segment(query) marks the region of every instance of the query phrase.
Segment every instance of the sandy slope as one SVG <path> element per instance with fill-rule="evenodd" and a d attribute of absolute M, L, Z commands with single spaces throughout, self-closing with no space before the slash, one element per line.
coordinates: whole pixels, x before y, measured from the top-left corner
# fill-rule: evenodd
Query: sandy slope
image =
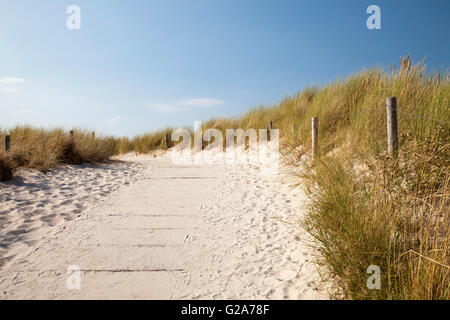
<path fill-rule="evenodd" d="M 160 299 L 194 298 L 213 299 L 315 299 L 327 297 L 323 290 L 318 290 L 318 275 L 311 259 L 311 253 L 299 239 L 307 237 L 295 224 L 302 212 L 300 208 L 306 199 L 299 190 L 291 191 L 287 176 L 262 174 L 260 169 L 253 165 L 174 165 L 168 155 L 158 157 L 126 155 L 123 162 L 98 166 L 76 166 L 57 169 L 46 175 L 31 172 L 22 174 L 22 179 L 0 186 L 0 254 L 0 299 L 26 298 L 75 299 L 91 298 Z M 67 269 L 69 265 L 78 265 L 81 269 L 81 290 L 68 290 L 66 283 L 68 278 Z"/>

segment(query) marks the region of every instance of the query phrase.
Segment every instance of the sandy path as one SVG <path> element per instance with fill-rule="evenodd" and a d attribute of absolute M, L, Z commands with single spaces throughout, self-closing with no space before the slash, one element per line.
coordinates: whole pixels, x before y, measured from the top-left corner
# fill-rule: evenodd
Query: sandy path
<path fill-rule="evenodd" d="M 284 175 L 262 175 L 259 169 L 250 165 L 206 165 L 196 166 L 174 165 L 166 155 L 155 158 L 147 156 L 127 156 L 127 162 L 96 167 L 70 167 L 59 169 L 44 176 L 25 175 L 24 180 L 2 185 L 0 190 L 1 204 L 0 210 L 2 263 L 0 274 L 0 298 L 61 299 L 121 298 L 128 299 L 316 299 L 325 297 L 324 291 L 318 291 L 318 276 L 311 259 L 311 253 L 298 238 L 305 236 L 295 224 L 299 217 L 301 204 L 306 198 L 297 190 L 291 191 Z M 66 270 L 70 264 L 81 268 L 81 290 L 69 290 L 65 284 L 69 276 Z"/>

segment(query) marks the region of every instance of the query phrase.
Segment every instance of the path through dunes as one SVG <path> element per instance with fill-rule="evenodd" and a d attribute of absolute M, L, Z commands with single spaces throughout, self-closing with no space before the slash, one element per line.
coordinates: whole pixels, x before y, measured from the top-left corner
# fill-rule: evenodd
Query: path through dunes
<path fill-rule="evenodd" d="M 64 195 L 54 188 L 27 194 L 27 207 L 34 208 L 44 200 L 56 206 L 44 215 L 52 214 L 55 219 L 79 196 L 76 191 L 86 188 L 84 170 L 103 177 L 108 170 L 115 172 L 106 178 L 90 184 L 117 185 L 100 196 L 87 193 L 81 201 L 73 219 L 59 219 L 54 226 L 39 225 L 44 232 L 24 228 L 26 221 L 17 222 L 7 215 L 15 210 L 20 214 L 20 209 L 14 208 L 11 197 L 16 194 L 22 194 L 29 185 L 14 183 L 2 188 L 1 192 L 9 195 L 1 205 L 1 217 L 9 222 L 8 232 L 2 225 L 2 255 L 11 257 L 0 269 L 0 299 L 28 298 L 71 299 L 117 298 L 132 299 L 309 299 L 325 298 L 325 294 L 318 290 L 318 276 L 309 250 L 296 238 L 305 236 L 294 224 L 299 219 L 302 196 L 298 190 L 291 191 L 284 175 L 263 175 L 259 168 L 249 165 L 174 165 L 168 154 L 155 158 L 148 156 L 127 156 L 124 163 L 114 164 L 114 171 L 109 165 L 96 168 L 76 167 L 77 173 L 69 179 L 79 187 Z M 69 265 L 75 265 L 81 268 L 81 290 L 68 290 L 66 283 L 68 278 L 67 269 Z M 22 232 L 22 239 L 30 239 L 29 243 L 10 244 L 13 232 L 14 223 Z M 62 172 L 57 171 L 49 173 L 48 179 Z M 62 197 L 71 202 L 64 205 Z"/>

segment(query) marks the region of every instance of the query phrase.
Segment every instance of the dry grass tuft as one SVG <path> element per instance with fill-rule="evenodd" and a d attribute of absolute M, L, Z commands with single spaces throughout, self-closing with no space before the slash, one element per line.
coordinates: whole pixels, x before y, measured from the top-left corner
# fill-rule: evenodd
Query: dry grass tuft
<path fill-rule="evenodd" d="M 0 132 L 1 145 L 0 146 L 0 168 L 2 173 L 1 180 L 8 180 L 12 178 L 11 173 L 21 167 L 34 168 L 44 172 L 63 164 L 79 164 L 89 162 L 97 162 L 102 161 L 114 154 L 115 139 L 111 138 L 94 138 L 91 133 L 86 132 L 79 130 L 75 130 L 73 140 L 68 132 L 61 129 L 50 130 L 33 128 L 26 126 L 19 126 L 10 130 L 11 142 L 11 149 L 9 153 L 5 155 L 3 142 L 6 132 Z"/>

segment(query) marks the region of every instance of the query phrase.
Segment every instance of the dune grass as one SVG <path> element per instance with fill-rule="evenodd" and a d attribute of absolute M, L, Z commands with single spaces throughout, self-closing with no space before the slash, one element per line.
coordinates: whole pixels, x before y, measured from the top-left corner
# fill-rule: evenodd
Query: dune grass
<path fill-rule="evenodd" d="M 319 245 L 318 263 L 325 268 L 336 286 L 335 296 L 354 299 L 450 299 L 450 231 L 449 207 L 450 185 L 450 116 L 449 107 L 450 88 L 447 74 L 444 78 L 439 74 L 426 76 L 423 63 L 412 67 L 409 57 L 402 60 L 398 71 L 383 75 L 381 71 L 371 70 L 355 76 L 342 83 L 335 83 L 316 93 L 306 114 L 307 118 L 316 114 L 320 120 L 321 156 L 309 168 L 297 171 L 313 196 L 310 213 L 301 223 L 311 233 Z M 399 132 L 399 160 L 390 158 L 386 153 L 386 113 L 383 101 L 387 96 L 396 96 L 398 100 Z M 368 290 L 366 283 L 368 276 L 367 269 L 371 264 L 381 267 L 381 290 Z M 309 139 L 308 125 L 304 122 L 305 129 L 298 135 L 303 139 Z"/>
<path fill-rule="evenodd" d="M 317 260 L 334 284 L 333 295 L 339 298 L 356 299 L 450 299 L 450 231 L 449 207 L 450 185 L 450 89 L 448 75 L 427 73 L 423 61 L 413 67 L 409 56 L 402 59 L 396 71 L 393 65 L 388 73 L 375 69 L 365 71 L 321 88 L 310 88 L 295 96 L 286 98 L 276 107 L 252 110 L 237 121 L 237 127 L 265 127 L 270 119 L 279 128 L 285 153 L 289 153 L 297 147 L 302 146 L 296 157 L 310 149 L 311 129 L 311 117 L 319 117 L 319 152 L 321 157 L 306 167 L 299 167 L 295 171 L 313 199 L 308 216 L 302 220 L 302 225 L 313 237 L 320 253 Z M 390 96 L 396 96 L 398 101 L 399 133 L 399 160 L 391 159 L 386 153 L 386 116 L 385 99 Z M 381 268 L 381 290 L 367 289 L 367 269 L 372 264 Z M 296 127 L 295 134 L 290 133 L 292 124 Z"/>
<path fill-rule="evenodd" d="M 168 129 L 156 131 L 151 133 L 139 135 L 131 139 L 124 137 L 117 139 L 116 144 L 116 152 L 120 153 L 124 153 L 132 151 L 139 153 L 147 153 L 159 149 L 167 149 L 167 146 L 165 144 L 165 134 L 169 134 L 169 138 L 171 136 L 172 130 L 171 128 L 166 128 Z"/>
<path fill-rule="evenodd" d="M 359 299 L 450 299 L 450 231 L 449 207 L 450 185 L 450 119 L 449 104 L 450 90 L 448 74 L 426 74 L 423 62 L 412 67 L 410 57 L 402 59 L 399 68 L 388 73 L 378 70 L 369 70 L 321 88 L 311 88 L 293 97 L 286 98 L 277 108 L 250 112 L 241 119 L 239 125 L 258 126 L 272 118 L 280 129 L 286 152 L 302 144 L 305 153 L 310 148 L 311 116 L 319 117 L 319 141 L 321 157 L 307 167 L 299 167 L 296 172 L 313 199 L 308 216 L 301 222 L 314 238 L 320 253 L 317 260 L 335 285 L 333 294 L 338 298 Z M 386 116 L 385 99 L 389 96 L 396 96 L 398 100 L 399 132 L 399 160 L 391 159 L 386 153 Z M 366 270 L 372 264 L 381 268 L 381 290 L 368 290 L 366 283 L 369 275 Z M 297 128 L 294 135 L 289 134 L 292 123 Z"/>
<path fill-rule="evenodd" d="M 11 138 L 11 150 L 7 155 L 4 150 L 4 137 L 7 133 L 4 131 L 0 131 L 0 166 L 1 180 L 8 180 L 12 178 L 13 172 L 19 168 L 24 167 L 37 169 L 44 172 L 63 164 L 80 164 L 88 162 L 97 162 L 102 161 L 114 154 L 116 142 L 114 138 L 93 137 L 91 132 L 79 130 L 74 130 L 73 139 L 68 132 L 61 129 L 52 129 L 54 130 L 32 128 L 28 126 L 18 126 L 11 129 L 9 133 Z"/>

